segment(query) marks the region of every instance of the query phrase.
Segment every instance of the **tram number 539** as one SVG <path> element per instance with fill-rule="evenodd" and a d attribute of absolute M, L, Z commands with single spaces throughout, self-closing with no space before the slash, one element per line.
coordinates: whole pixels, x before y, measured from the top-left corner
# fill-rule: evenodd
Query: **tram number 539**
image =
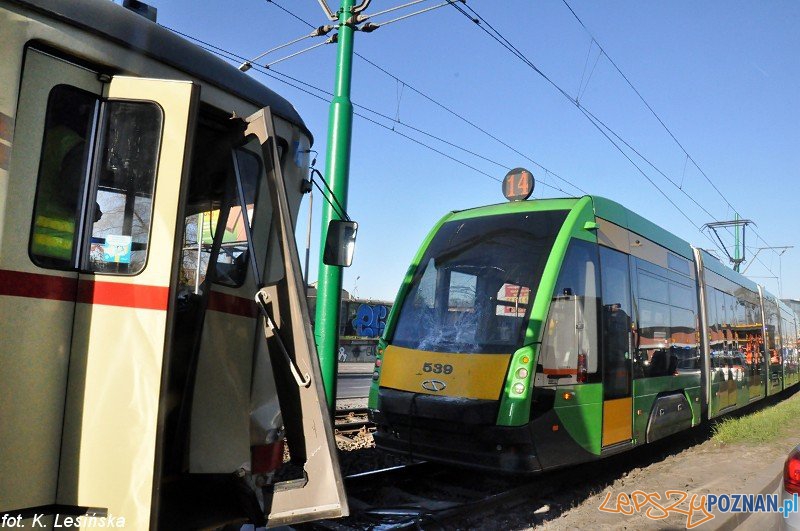
<path fill-rule="evenodd" d="M 445 364 L 437 363 L 433 364 L 429 362 L 425 362 L 423 366 L 423 372 L 432 372 L 438 374 L 451 374 L 453 371 L 453 366 L 449 364 Z"/>

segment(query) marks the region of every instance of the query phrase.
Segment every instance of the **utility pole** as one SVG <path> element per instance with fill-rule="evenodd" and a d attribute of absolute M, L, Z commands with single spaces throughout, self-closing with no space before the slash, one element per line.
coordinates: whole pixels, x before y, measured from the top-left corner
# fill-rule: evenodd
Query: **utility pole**
<path fill-rule="evenodd" d="M 370 33 L 381 27 L 464 0 L 445 0 L 439 4 L 383 22 L 367 22 L 374 17 L 404 9 L 419 3 L 424 0 L 415 0 L 368 15 L 362 12 L 369 7 L 372 0 L 361 0 L 357 6 L 354 0 L 340 0 L 340 9 L 335 13 L 328 7 L 327 0 L 317 0 L 331 22 L 336 22 L 338 50 L 334 89 L 329 114 L 329 123 L 326 160 L 326 170 L 332 198 L 337 200 L 341 210 L 346 211 L 349 175 L 350 154 L 352 134 L 353 106 L 350 99 L 355 30 Z M 337 357 L 342 281 L 342 270 L 340 266 L 329 266 L 324 263 L 324 243 L 320 250 L 315 321 L 315 340 L 329 409 L 333 412 L 336 397 Z M 321 227 L 321 242 L 326 241 L 330 221 L 342 219 L 333 206 L 334 201 L 327 201 L 322 205 Z M 316 35 L 327 33 L 328 25 L 311 34 Z"/>
<path fill-rule="evenodd" d="M 735 271 L 739 272 L 741 261 L 742 263 L 742 255 L 740 252 L 740 227 L 738 223 L 739 217 L 738 211 L 735 214 L 735 232 L 734 267 Z"/>
<path fill-rule="evenodd" d="M 750 219 L 741 219 L 737 211 L 734 220 L 716 222 L 704 224 L 702 229 L 708 229 L 712 230 L 720 244 L 721 248 L 725 252 L 733 266 L 734 271 L 739 272 L 741 263 L 745 261 L 746 249 L 746 227 L 750 224 L 754 224 Z M 734 227 L 735 231 L 734 236 L 734 243 L 733 256 L 730 252 L 719 234 L 719 229 Z M 740 228 L 741 230 L 741 239 L 740 236 Z"/>
<path fill-rule="evenodd" d="M 362 0 L 355 6 L 356 0 L 340 0 L 340 9 L 334 13 L 327 4 L 327 0 L 317 0 L 329 20 L 336 24 L 321 26 L 307 34 L 284 44 L 272 48 L 250 60 L 245 61 L 238 67 L 243 73 L 256 66 L 266 69 L 273 65 L 330 43 L 338 42 L 337 61 L 333 98 L 330 105 L 326 160 L 328 195 L 320 188 L 323 199 L 321 221 L 321 243 L 326 241 L 330 221 L 342 219 L 342 214 L 348 219 L 346 212 L 352 132 L 353 106 L 350 98 L 355 31 L 370 32 L 384 26 L 466 0 L 444 0 L 439 4 L 386 21 L 370 22 L 372 18 L 405 9 L 426 0 L 415 0 L 368 15 L 363 13 L 369 6 L 372 0 Z M 320 251 L 314 332 L 316 344 L 327 401 L 330 409 L 334 408 L 336 395 L 337 357 L 342 280 L 341 266 L 330 266 L 324 263 L 324 242 Z M 335 29 L 337 34 L 320 43 L 265 64 L 256 64 L 256 61 L 275 51 L 283 49 L 305 39 L 324 36 Z M 310 242 L 307 242 L 305 283 L 308 287 L 308 259 Z M 324 177 L 317 172 L 324 183 Z M 339 207 L 340 215 L 334 203 Z"/>
<path fill-rule="evenodd" d="M 342 0 L 338 14 L 338 36 L 337 67 L 335 76 L 334 95 L 330 105 L 326 160 L 326 171 L 331 190 L 343 208 L 347 208 L 347 200 L 353 113 L 353 107 L 350 99 L 354 34 L 354 24 L 349 23 L 352 15 L 354 0 Z M 342 279 L 342 267 L 325 265 L 322 258 L 325 249 L 321 247 L 320 252 L 315 323 L 315 340 L 329 409 L 334 410 L 336 396 L 337 356 Z M 322 206 L 320 243 L 326 241 L 329 221 L 341 219 L 330 202 L 323 202 Z M 326 4 L 321 0 L 321 4 L 329 17 L 333 18 Z"/>

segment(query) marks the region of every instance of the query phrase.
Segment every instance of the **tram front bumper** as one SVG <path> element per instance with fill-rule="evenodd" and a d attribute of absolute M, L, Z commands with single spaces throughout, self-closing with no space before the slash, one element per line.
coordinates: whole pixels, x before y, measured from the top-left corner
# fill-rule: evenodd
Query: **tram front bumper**
<path fill-rule="evenodd" d="M 377 428 L 374 437 L 377 446 L 383 450 L 413 458 L 435 461 L 472 468 L 513 473 L 532 473 L 541 471 L 541 467 L 534 448 L 530 425 L 510 427 L 496 425 L 497 403 L 489 401 L 443 399 L 434 396 L 418 395 L 410 398 L 411 393 L 388 389 L 381 389 L 380 409 L 372 410 L 369 415 Z M 409 399 L 413 400 L 413 408 L 408 407 Z"/>

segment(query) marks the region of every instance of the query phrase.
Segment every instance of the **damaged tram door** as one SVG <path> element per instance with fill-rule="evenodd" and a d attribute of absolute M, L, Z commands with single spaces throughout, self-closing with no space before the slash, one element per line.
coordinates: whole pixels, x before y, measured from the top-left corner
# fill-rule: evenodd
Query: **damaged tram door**
<path fill-rule="evenodd" d="M 281 170 L 289 142 L 277 135 L 270 109 L 263 109 L 239 124 L 242 129 L 225 132 L 228 140 L 215 148 L 195 153 L 186 204 L 184 238 L 193 230 L 198 249 L 194 282 L 178 289 L 170 360 L 164 383 L 167 393 L 162 395 L 162 446 L 158 519 L 159 528 L 206 526 L 239 518 L 261 525 L 279 525 L 347 515 L 346 502 L 303 290 L 293 230 L 291 192 Z M 216 504 L 219 514 L 196 519 L 194 510 Z M 184 242 L 181 265 L 186 266 L 186 250 L 194 247 Z M 284 439 L 291 459 L 284 463 Z"/>

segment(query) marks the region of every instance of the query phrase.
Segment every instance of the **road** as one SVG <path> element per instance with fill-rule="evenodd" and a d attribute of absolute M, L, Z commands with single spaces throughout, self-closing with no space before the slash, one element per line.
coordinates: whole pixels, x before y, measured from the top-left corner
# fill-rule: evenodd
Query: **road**
<path fill-rule="evenodd" d="M 372 372 L 364 374 L 338 374 L 336 399 L 364 398 L 368 397 L 372 374 Z"/>

